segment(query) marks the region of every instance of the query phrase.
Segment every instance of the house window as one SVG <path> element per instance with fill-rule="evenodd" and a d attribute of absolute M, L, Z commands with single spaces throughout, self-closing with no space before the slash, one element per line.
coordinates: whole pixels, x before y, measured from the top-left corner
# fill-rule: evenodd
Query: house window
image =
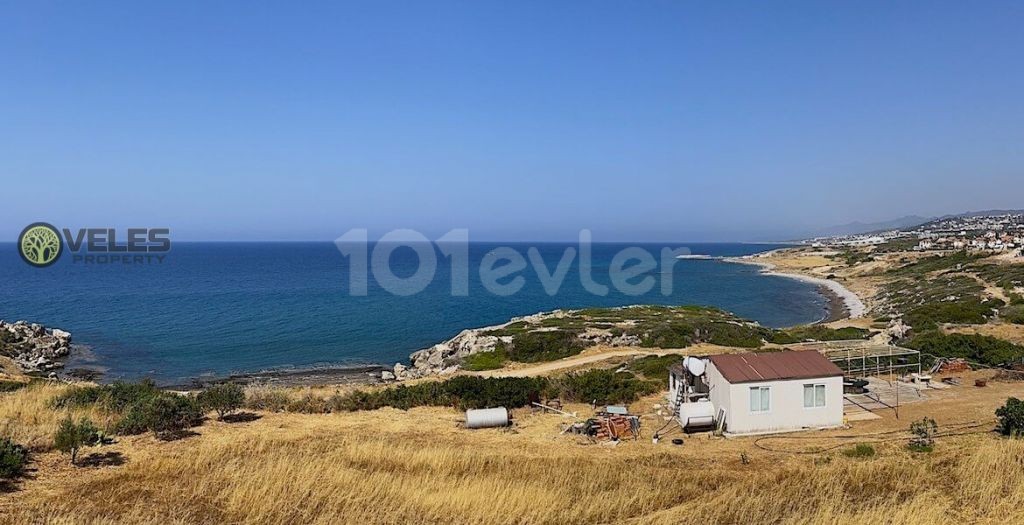
<path fill-rule="evenodd" d="M 770 387 L 764 386 L 759 387 L 750 387 L 750 412 L 766 412 L 770 410 Z"/>
<path fill-rule="evenodd" d="M 805 384 L 803 387 L 803 404 L 805 408 L 824 407 L 826 403 L 825 398 L 825 384 Z"/>

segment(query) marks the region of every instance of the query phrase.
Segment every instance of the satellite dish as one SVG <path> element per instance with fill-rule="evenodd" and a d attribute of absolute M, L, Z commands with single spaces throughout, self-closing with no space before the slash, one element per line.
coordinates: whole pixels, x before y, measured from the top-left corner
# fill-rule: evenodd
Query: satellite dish
<path fill-rule="evenodd" d="M 705 373 L 706 365 L 704 360 L 694 357 L 687 357 L 684 361 L 684 366 L 692 375 L 697 376 L 701 376 Z"/>

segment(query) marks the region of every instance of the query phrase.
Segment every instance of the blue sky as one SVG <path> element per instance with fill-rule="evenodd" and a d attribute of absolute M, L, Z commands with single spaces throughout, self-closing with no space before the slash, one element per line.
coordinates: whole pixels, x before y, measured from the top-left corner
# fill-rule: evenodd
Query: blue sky
<path fill-rule="evenodd" d="M 13 240 L 26 224 L 43 219 L 62 227 L 171 226 L 176 240 L 330 240 L 352 228 L 369 228 L 372 237 L 393 228 L 416 228 L 429 235 L 466 227 L 477 240 L 572 240 L 580 228 L 593 229 L 595 240 L 746 240 L 779 237 L 815 226 L 994 208 L 1024 208 L 1024 31 L 1024 4 L 1017 2 L 482 2 L 232 2 L 100 3 L 27 1 L 0 3 L 0 240 Z"/>

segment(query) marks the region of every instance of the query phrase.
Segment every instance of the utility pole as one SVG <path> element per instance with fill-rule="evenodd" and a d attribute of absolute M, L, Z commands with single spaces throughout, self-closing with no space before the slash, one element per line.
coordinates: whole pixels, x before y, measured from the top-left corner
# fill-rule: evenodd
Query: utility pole
<path fill-rule="evenodd" d="M 894 382 L 896 389 L 896 402 L 895 411 L 896 419 L 899 420 L 899 377 L 898 375 L 895 384 Z"/>

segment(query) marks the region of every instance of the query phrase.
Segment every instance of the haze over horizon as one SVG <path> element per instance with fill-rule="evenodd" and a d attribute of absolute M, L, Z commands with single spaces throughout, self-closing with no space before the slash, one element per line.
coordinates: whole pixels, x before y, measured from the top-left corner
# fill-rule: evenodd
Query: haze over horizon
<path fill-rule="evenodd" d="M 26 3 L 0 6 L 0 108 L 0 179 L 5 197 L 0 213 L 0 241 L 14 241 L 24 225 L 41 220 L 63 227 L 171 227 L 174 240 L 332 240 L 352 228 L 368 228 L 372 239 L 394 228 L 415 228 L 434 238 L 453 228 L 469 228 L 473 240 L 573 241 L 580 229 L 591 229 L 595 241 L 779 241 L 829 226 L 991 209 L 1024 209 L 1024 70 L 1019 66 L 1024 47 L 1024 3 L 871 2 L 843 4 L 817 2 L 704 4 L 650 3 L 451 2 L 419 3 L 225 5 L 190 2 L 160 5 Z"/>

